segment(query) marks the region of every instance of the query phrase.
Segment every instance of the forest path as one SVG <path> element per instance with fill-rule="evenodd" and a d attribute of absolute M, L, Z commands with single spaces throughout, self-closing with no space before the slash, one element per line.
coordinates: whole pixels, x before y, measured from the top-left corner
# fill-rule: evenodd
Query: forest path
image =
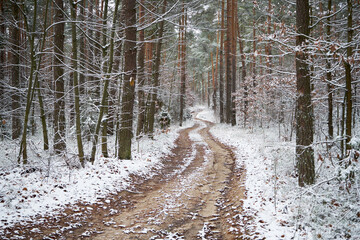
<path fill-rule="evenodd" d="M 231 149 L 218 141 L 209 132 L 214 123 L 196 119 L 196 124 L 192 127 L 182 130 L 175 143 L 176 145 L 171 154 L 163 159 L 164 166 L 153 178 L 146 180 L 137 175 L 131 175 L 132 189 L 111 195 L 97 203 L 70 205 L 60 215 L 48 218 L 44 223 L 37 226 L 28 226 L 21 229 L 22 234 L 27 238 L 40 239 L 148 239 L 256 239 L 256 235 L 247 231 L 248 218 L 242 214 L 242 201 L 245 197 L 245 170 L 235 166 L 235 156 Z M 33 232 L 34 227 L 41 231 Z"/>
<path fill-rule="evenodd" d="M 174 150 L 175 154 L 168 159 L 168 165 L 179 165 L 185 159 L 193 158 L 189 165 L 185 168 L 186 164 L 179 169 L 173 170 L 165 174 L 163 179 L 155 179 L 148 181 L 137 188 L 137 193 L 133 193 L 132 200 L 132 206 L 110 219 L 112 224 L 101 229 L 101 233 L 91 237 L 93 239 L 245 239 L 246 230 L 239 232 L 232 232 L 232 218 L 241 212 L 242 202 L 245 190 L 244 185 L 244 171 L 234 174 L 235 157 L 230 149 L 213 138 L 209 131 L 213 123 L 203 121 L 207 126 L 200 128 L 200 123 L 182 133 L 178 141 L 178 145 Z M 189 134 L 197 130 L 202 139 L 195 142 L 189 139 Z"/>

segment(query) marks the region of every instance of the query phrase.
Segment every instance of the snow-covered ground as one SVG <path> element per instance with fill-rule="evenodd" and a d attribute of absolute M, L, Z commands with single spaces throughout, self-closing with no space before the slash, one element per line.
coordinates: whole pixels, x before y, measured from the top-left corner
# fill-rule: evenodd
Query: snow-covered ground
<path fill-rule="evenodd" d="M 60 210 L 68 204 L 72 204 L 80 201 L 86 203 L 91 203 L 95 202 L 111 193 L 126 189 L 131 189 L 131 182 L 129 182 L 129 174 L 135 174 L 145 178 L 149 178 L 157 171 L 153 171 L 162 167 L 161 158 L 170 153 L 178 134 L 181 129 L 192 126 L 194 123 L 191 121 L 185 123 L 182 128 L 176 127 L 171 127 L 167 133 L 157 132 L 153 140 L 147 138 L 143 138 L 138 141 L 134 141 L 132 152 L 133 159 L 131 161 L 106 158 L 99 156 L 93 165 L 88 162 L 84 168 L 68 167 L 76 160 L 69 155 L 62 158 L 47 155 L 37 156 L 33 155 L 28 168 L 16 167 L 16 153 L 10 144 L 3 144 L 0 149 L 0 228 L 6 226 L 10 226 L 16 223 L 25 223 L 37 217 L 47 215 L 56 214 L 56 210 Z M 35 138 L 32 142 L 36 142 Z"/>
<path fill-rule="evenodd" d="M 213 110 L 211 110 L 204 106 L 196 106 L 193 108 L 197 109 L 198 113 L 196 116 L 196 118 L 212 122 L 216 123 L 217 121 L 215 116 Z"/>
<path fill-rule="evenodd" d="M 313 186 L 302 188 L 298 187 L 298 181 L 295 170 L 295 143 L 279 140 L 278 129 L 244 129 L 237 126 L 233 127 L 225 124 L 217 124 L 209 131 L 219 140 L 235 149 L 237 160 L 237 167 L 244 165 L 246 169 L 246 181 L 247 197 L 244 204 L 245 215 L 254 216 L 253 222 L 256 227 L 256 232 L 267 239 L 287 239 L 305 240 L 326 239 L 360 239 L 360 221 L 359 184 L 355 182 L 350 191 L 346 191 L 339 175 L 340 171 L 333 162 L 325 157 L 324 149 L 320 145 L 316 147 L 316 161 L 317 183 Z M 216 122 L 212 110 L 204 109 L 197 117 L 209 121 Z"/>
<path fill-rule="evenodd" d="M 299 189 L 295 169 L 295 144 L 279 139 L 277 129 L 243 129 L 238 126 L 232 127 L 225 124 L 218 124 L 211 128 L 211 133 L 222 142 L 233 147 L 237 158 L 237 167 L 245 166 L 247 197 L 244 202 L 245 215 L 255 217 L 251 221 L 259 234 L 267 239 L 294 239 L 298 240 L 333 239 L 360 239 L 360 195 L 358 177 L 352 185 L 345 181 L 348 170 L 339 168 L 335 157 L 327 156 L 322 146 L 316 146 L 316 163 L 317 183 L 313 186 Z M 174 125 L 168 133 L 157 132 L 154 140 L 143 138 L 133 144 L 133 161 L 106 158 L 99 156 L 93 165 L 88 163 L 85 168 L 74 168 L 75 154 L 69 154 L 62 158 L 41 152 L 40 137 L 31 139 L 29 142 L 30 168 L 21 168 L 16 166 L 17 144 L 6 139 L 0 147 L 0 228 L 17 223 L 25 223 L 36 217 L 53 214 L 67 205 L 81 201 L 91 203 L 95 202 L 111 193 L 126 189 L 131 189 L 130 174 L 134 174 L 149 178 L 154 174 L 154 170 L 162 168 L 161 157 L 170 153 L 180 129 Z M 197 106 L 189 110 L 197 113 L 197 118 L 213 122 L 218 122 L 211 109 L 201 106 Z M 197 144 L 201 144 L 201 137 L 197 130 L 188 136 Z M 75 152 L 75 142 L 68 146 L 69 152 Z M 184 124 L 183 128 L 192 126 L 195 122 L 189 121 Z M 187 164 L 194 158 L 190 155 Z M 195 121 L 205 127 L 203 123 Z"/>
<path fill-rule="evenodd" d="M 272 136 L 268 136 L 263 132 L 252 132 L 239 128 L 223 124 L 214 126 L 210 131 L 214 136 L 227 145 L 234 147 L 237 160 L 237 167 L 240 168 L 243 164 L 246 169 L 246 181 L 247 197 L 244 202 L 244 209 L 249 216 L 255 216 L 254 222 L 257 226 L 256 231 L 261 233 L 267 239 L 290 239 L 294 236 L 292 227 L 288 223 L 292 215 L 288 212 L 293 212 L 297 209 L 287 209 L 289 204 L 284 196 L 280 196 L 283 192 L 275 192 L 275 186 L 279 187 L 280 183 L 279 179 L 275 182 L 275 160 L 274 156 L 276 152 L 275 144 L 279 144 L 278 148 L 282 143 L 272 142 Z M 291 147 L 283 145 L 289 152 L 287 154 L 291 159 Z M 294 195 L 297 189 L 292 189 Z M 293 183 L 288 184 L 293 186 Z"/>

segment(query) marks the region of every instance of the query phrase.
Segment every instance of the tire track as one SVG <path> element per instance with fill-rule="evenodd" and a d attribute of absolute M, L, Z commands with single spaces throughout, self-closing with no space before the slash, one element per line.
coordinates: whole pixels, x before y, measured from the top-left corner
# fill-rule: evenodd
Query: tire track
<path fill-rule="evenodd" d="M 202 121 L 190 128 L 182 130 L 171 155 L 163 159 L 164 168 L 152 179 L 145 180 L 137 176 L 131 176 L 135 187 L 129 191 L 123 191 L 106 199 L 99 204 L 80 206 L 80 209 L 94 208 L 91 213 L 85 213 L 76 206 L 69 207 L 67 214 L 60 218 L 60 223 L 47 229 L 44 225 L 43 235 L 29 234 L 33 239 L 116 239 L 218 239 L 253 239 L 245 236 L 250 236 L 246 223 L 240 225 L 238 217 L 242 214 L 242 201 L 245 197 L 244 181 L 245 177 L 245 169 L 235 169 L 235 157 L 231 149 L 214 138 L 208 130 L 215 124 L 197 119 L 197 121 Z M 201 135 L 201 141 L 193 141 L 188 135 L 196 131 Z"/>
<path fill-rule="evenodd" d="M 234 177 L 235 158 L 231 149 L 213 138 L 209 131 L 213 124 L 205 121 L 206 127 L 200 129 L 199 132 L 205 145 L 197 145 L 192 148 L 196 150 L 195 156 L 188 168 L 171 180 L 159 184 L 154 191 L 147 191 L 142 194 L 137 195 L 138 200 L 133 208 L 113 218 L 115 225 L 104 229 L 104 233 L 98 235 L 92 239 L 217 239 L 243 239 L 244 231 L 232 232 L 232 224 L 229 220 L 234 214 L 241 211 L 242 204 L 241 200 L 244 196 L 244 185 L 238 183 L 244 179 Z M 174 156 L 173 161 L 180 161 L 179 156 Z"/>

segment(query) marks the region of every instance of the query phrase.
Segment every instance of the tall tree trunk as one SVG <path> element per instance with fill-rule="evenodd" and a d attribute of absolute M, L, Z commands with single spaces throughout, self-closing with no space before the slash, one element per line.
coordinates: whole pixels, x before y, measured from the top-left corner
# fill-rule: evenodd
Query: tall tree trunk
<path fill-rule="evenodd" d="M 86 47 L 87 47 L 85 35 L 82 31 L 79 37 L 79 60 L 80 60 L 78 65 L 79 69 L 79 92 L 80 96 L 85 94 L 85 87 L 86 77 L 84 73 L 86 72 L 85 64 L 87 63 L 87 54 Z M 79 9 L 80 7 L 79 20 L 81 28 L 85 28 L 86 26 L 85 8 L 87 4 L 87 0 L 82 0 L 78 2 Z"/>
<path fill-rule="evenodd" d="M 252 10 L 253 12 L 253 27 L 252 31 L 253 43 L 253 52 L 252 75 L 252 86 L 246 86 L 245 89 L 246 94 L 248 97 L 249 93 L 248 95 L 249 88 L 252 89 L 252 92 L 254 96 L 256 93 L 255 86 L 260 83 L 257 83 L 256 81 L 256 77 L 257 73 L 256 68 L 257 43 L 256 30 L 256 6 L 254 5 Z M 254 125 L 256 122 L 256 112 L 253 116 Z M 246 108 L 247 110 L 248 108 L 248 103 Z"/>
<path fill-rule="evenodd" d="M 225 48 L 226 68 L 226 120 L 225 118 L 226 123 L 231 123 L 231 117 L 232 113 L 231 109 L 232 105 L 232 75 L 232 51 L 231 53 L 232 47 L 232 25 L 233 21 L 232 16 L 232 5 L 233 1 L 232 0 L 228 0 L 227 3 L 227 19 L 226 30 L 227 32 L 225 44 Z"/>
<path fill-rule="evenodd" d="M 225 0 L 222 0 L 221 5 L 221 26 L 220 45 L 220 51 L 219 70 L 219 107 L 220 123 L 224 123 L 224 88 L 224 36 L 225 20 L 224 22 L 225 14 Z"/>
<path fill-rule="evenodd" d="M 211 66 L 212 70 L 211 75 L 212 73 L 212 82 L 213 92 L 212 96 L 213 108 L 214 114 L 216 111 L 216 94 L 217 90 L 216 81 L 216 72 L 214 64 L 213 55 L 211 52 Z M 216 65 L 217 63 L 217 59 L 216 60 Z M 217 57 L 217 53 L 216 56 Z"/>
<path fill-rule="evenodd" d="M 149 134 L 151 138 L 153 137 L 156 108 L 157 100 L 157 90 L 159 86 L 160 67 L 161 61 L 161 56 L 162 42 L 164 27 L 164 20 L 162 20 L 159 24 L 158 37 L 156 49 L 156 53 L 154 66 L 153 73 L 153 87 L 149 112 L 148 118 L 149 126 Z M 162 14 L 165 14 L 167 1 L 165 0 L 163 4 Z"/>
<path fill-rule="evenodd" d="M 45 110 L 43 100 L 40 87 L 40 83 L 37 79 L 37 85 L 36 85 L 38 97 L 40 112 L 40 117 L 42 125 L 43 137 L 44 150 L 48 150 L 49 148 L 48 132 L 47 127 Z M 39 63 L 40 65 L 40 60 Z"/>
<path fill-rule="evenodd" d="M 331 82 L 332 82 L 331 63 L 331 59 L 327 59 L 326 68 L 327 74 L 326 72 L 327 82 L 328 102 L 328 134 L 330 139 L 333 139 L 333 88 Z M 330 26 L 331 19 L 330 14 L 331 16 L 332 8 L 332 0 L 328 0 L 328 14 L 327 18 L 326 35 L 326 41 L 329 42 L 331 41 L 331 24 Z"/>
<path fill-rule="evenodd" d="M 31 129 L 31 135 L 34 136 L 36 131 L 36 127 L 35 114 L 35 105 L 32 106 L 31 115 L 30 123 Z"/>
<path fill-rule="evenodd" d="M 95 106 L 99 106 L 101 99 L 101 84 L 100 82 L 101 80 L 99 76 L 101 72 L 101 66 L 102 60 L 101 55 L 101 51 L 100 51 L 102 47 L 101 44 L 101 24 L 102 26 L 101 19 L 101 7 L 100 0 L 95 0 L 95 10 L 96 20 L 95 24 L 96 26 L 95 28 L 96 30 L 94 34 L 95 39 L 94 44 L 94 55 L 92 61 L 92 68 L 95 75 L 92 80 L 93 85 L 92 88 L 94 89 L 93 93 L 93 97 L 95 100 Z"/>
<path fill-rule="evenodd" d="M 349 143 L 351 139 L 352 135 L 352 90 L 351 61 L 353 53 L 352 54 L 353 50 L 351 45 L 353 36 L 352 19 L 352 0 L 347 0 L 347 8 L 348 12 L 347 23 L 347 40 L 348 44 L 347 49 L 347 59 L 344 60 L 345 69 L 346 89 L 346 150 L 352 149 Z"/>
<path fill-rule="evenodd" d="M 243 42 L 241 38 L 241 29 L 240 29 L 238 21 L 235 23 L 237 24 L 239 44 L 239 51 L 241 58 L 242 67 L 241 68 L 241 81 L 244 87 L 244 112 L 243 110 L 244 118 L 244 127 L 246 127 L 247 119 L 247 115 L 248 101 L 247 97 L 248 98 L 247 86 L 245 82 L 246 80 L 246 56 L 243 50 L 244 49 Z"/>
<path fill-rule="evenodd" d="M 210 80 L 211 76 L 210 75 L 210 70 L 208 73 L 207 89 L 207 103 L 209 109 L 210 107 Z"/>
<path fill-rule="evenodd" d="M 146 108 L 145 105 L 145 95 L 143 87 L 144 87 L 145 81 L 145 33 L 144 29 L 141 29 L 139 33 L 139 38 L 138 65 L 138 72 L 137 76 L 138 80 L 138 116 L 137 127 L 136 136 L 143 134 L 144 130 L 144 124 Z M 143 27 L 144 23 L 144 21 L 145 11 L 143 6 L 145 1 L 141 0 L 139 8 L 139 22 L 141 27 Z"/>
<path fill-rule="evenodd" d="M 266 59 L 266 63 L 268 71 L 268 75 L 269 73 L 268 79 L 271 80 L 272 69 L 271 62 L 271 57 L 272 51 L 271 46 L 271 42 L 269 39 L 268 42 L 266 45 L 266 55 L 267 55 Z M 268 8 L 267 25 L 267 35 L 270 36 L 271 32 L 271 23 L 272 5 L 271 0 L 268 0 Z"/>
<path fill-rule="evenodd" d="M 113 72 L 117 77 L 112 77 L 110 84 L 110 88 L 109 92 L 110 96 L 109 101 L 109 115 L 110 115 L 108 123 L 108 128 L 111 134 L 116 134 L 115 143 L 115 156 L 117 153 L 117 145 L 119 125 L 119 111 L 121 92 L 122 79 L 122 75 L 120 72 L 120 63 L 122 63 L 122 50 L 123 40 L 116 40 L 114 47 L 115 50 L 114 55 Z M 123 10 L 120 10 L 118 19 L 120 28 L 117 35 L 117 39 L 122 39 L 124 35 L 123 22 L 124 24 L 124 14 Z"/>
<path fill-rule="evenodd" d="M 1 21 L 0 28 L 0 77 L 0 99 L 4 99 L 5 81 L 6 76 L 5 73 L 6 54 L 5 51 L 5 38 L 6 30 L 5 19 L 4 14 L 5 16 L 4 7 L 4 0 L 0 0 L 0 23 Z M 0 126 L 3 127 L 3 117 L 4 117 L 2 113 L 4 112 L 2 108 L 0 108 Z"/>
<path fill-rule="evenodd" d="M 94 33 L 93 28 L 91 25 L 94 25 L 95 21 L 94 16 L 94 12 L 95 0 L 88 0 L 88 6 L 87 13 L 88 11 L 87 18 L 88 20 L 90 25 L 87 32 L 87 34 L 89 38 L 87 52 L 88 50 L 87 58 L 86 67 L 89 74 L 86 80 L 85 88 L 86 94 L 92 97 L 93 93 L 97 91 L 98 86 L 93 87 L 93 83 L 95 79 L 94 75 L 93 77 L 94 72 L 95 54 L 95 47 L 96 45 L 92 39 L 94 39 Z M 91 87 L 96 89 L 92 91 L 90 89 Z M 88 140 L 90 137 L 90 135 L 88 135 Z"/>
<path fill-rule="evenodd" d="M 41 92 L 39 87 L 39 83 L 38 78 L 40 70 L 42 55 L 39 56 L 39 59 L 37 71 L 35 71 L 36 67 L 35 51 L 34 46 L 35 40 L 35 36 L 36 35 L 32 34 L 29 40 L 30 46 L 30 60 L 31 64 L 29 78 L 27 93 L 27 98 L 24 119 L 23 133 L 20 145 L 20 150 L 18 158 L 18 162 L 20 163 L 20 158 L 22 153 L 23 160 L 23 164 L 27 164 L 27 125 L 35 91 L 37 89 L 40 108 L 40 116 L 42 124 L 43 130 L 44 150 L 47 150 L 49 146 L 48 141 L 47 129 L 43 103 Z M 46 5 L 44 27 L 43 36 L 40 49 L 42 53 L 45 45 L 47 22 L 47 15 L 49 4 L 49 0 L 47 0 Z M 34 33 L 36 28 L 36 21 L 33 21 L 32 30 L 29 29 L 29 24 L 27 21 L 27 16 L 24 14 L 23 16 L 27 32 L 31 32 Z M 36 19 L 37 13 L 37 0 L 34 1 L 33 19 Z M 34 83 L 32 82 L 35 78 Z M 33 76 L 35 72 L 35 77 Z"/>
<path fill-rule="evenodd" d="M 124 55 L 125 58 L 123 87 L 122 102 L 121 115 L 120 122 L 121 120 L 121 125 L 119 133 L 118 159 L 131 159 L 131 145 L 133 134 L 132 135 L 133 119 L 134 96 L 136 73 L 136 69 L 137 65 L 136 60 L 137 51 L 136 46 L 136 2 L 132 0 L 123 0 L 122 4 L 125 16 L 125 25 L 126 27 L 125 32 Z"/>
<path fill-rule="evenodd" d="M 216 49 L 215 66 L 215 72 L 213 76 L 213 85 L 214 89 L 213 90 L 213 108 L 215 114 L 217 111 L 217 97 L 218 81 L 218 77 L 219 59 L 219 51 L 220 47 L 219 46 L 220 37 L 220 33 L 218 30 L 217 35 L 217 45 Z M 214 66 L 211 68 L 214 69 Z M 220 22 L 220 19 L 219 20 Z M 212 60 L 213 62 L 213 59 Z M 213 63 L 212 64 L 213 66 Z"/>
<path fill-rule="evenodd" d="M 81 126 L 80 115 L 80 89 L 78 79 L 78 70 L 77 72 L 78 67 L 77 46 L 77 42 L 76 19 L 76 3 L 73 2 L 73 0 L 69 0 L 70 2 L 71 14 L 72 24 L 71 22 L 72 32 L 72 58 L 73 80 L 74 93 L 75 107 L 75 117 L 76 133 L 78 152 L 78 156 L 81 164 L 84 168 L 84 154 L 82 140 Z"/>
<path fill-rule="evenodd" d="M 310 73 L 308 63 L 308 55 L 306 45 L 306 40 L 310 33 L 309 24 L 310 17 L 309 14 L 309 0 L 296 0 L 296 23 L 298 34 L 296 37 L 296 45 L 300 48 L 296 53 L 296 68 L 297 88 L 296 111 L 296 157 L 299 174 L 299 186 L 303 186 L 313 184 L 315 181 L 315 177 L 314 154 L 312 146 L 313 140 L 313 113 L 311 96 Z"/>
<path fill-rule="evenodd" d="M 62 152 L 66 150 L 65 132 L 66 132 L 65 110 L 64 77 L 64 70 L 63 66 L 64 62 L 64 47 L 65 39 L 64 30 L 65 26 L 64 19 L 64 5 L 63 0 L 55 0 L 55 9 L 54 24 L 55 22 L 54 31 L 54 60 L 53 58 L 54 65 L 53 69 L 54 73 L 55 89 L 54 118 L 54 149 L 57 154 L 61 154 Z"/>
<path fill-rule="evenodd" d="M 11 39 L 10 39 L 12 47 L 11 54 L 11 80 L 12 90 L 11 94 L 12 102 L 11 107 L 12 105 L 12 139 L 19 139 L 21 132 L 21 122 L 20 115 L 21 100 L 19 91 L 20 89 L 20 27 L 19 29 L 20 13 L 19 7 L 16 3 L 12 3 L 12 10 L 13 18 L 15 22 L 12 24 L 11 31 Z"/>
<path fill-rule="evenodd" d="M 37 85 L 36 83 L 37 77 L 35 77 L 35 83 L 33 83 L 34 77 L 34 73 L 36 69 L 35 52 L 35 35 L 36 27 L 37 5 L 37 1 L 35 0 L 34 3 L 33 16 L 34 22 L 33 20 L 32 25 L 31 30 L 27 17 L 24 13 L 23 15 L 25 28 L 28 33 L 32 33 L 29 39 L 30 49 L 30 64 L 31 64 L 29 76 L 27 93 L 25 113 L 24 115 L 23 130 L 22 137 L 20 145 L 20 150 L 18 158 L 18 163 L 20 163 L 20 159 L 21 153 L 23 158 L 23 164 L 27 164 L 27 124 L 28 124 L 31 107 L 34 95 L 35 89 Z M 24 12 L 22 8 L 22 13 Z"/>
<path fill-rule="evenodd" d="M 182 23 L 180 24 L 181 40 L 180 49 L 181 49 L 180 54 L 181 58 L 180 63 L 180 111 L 180 126 L 182 126 L 184 114 L 185 105 L 186 79 L 186 30 L 187 18 L 185 8 L 185 4 L 183 1 L 182 18 Z"/>
<path fill-rule="evenodd" d="M 110 81 L 110 75 L 112 72 L 114 53 L 114 47 L 115 29 L 119 4 L 120 0 L 116 0 L 115 4 L 114 15 L 111 31 L 110 47 L 109 56 L 108 68 L 105 71 L 103 92 L 100 106 L 100 110 L 96 126 L 95 131 L 92 148 L 90 159 L 91 162 L 94 163 L 99 134 L 101 125 L 103 121 L 103 117 L 106 112 L 106 110 L 108 102 L 108 89 Z"/>
<path fill-rule="evenodd" d="M 236 83 L 236 78 L 237 80 L 236 74 L 237 56 L 236 58 L 237 40 L 236 42 L 237 35 L 236 30 L 237 32 L 237 23 L 236 25 L 237 19 L 237 0 L 233 0 L 232 7 L 232 34 L 231 32 L 232 40 L 232 48 L 231 52 L 232 62 L 232 68 L 231 72 L 232 76 L 231 91 L 232 95 L 231 100 L 231 125 L 234 126 L 236 125 L 236 110 L 235 101 Z"/>
<path fill-rule="evenodd" d="M 107 28 L 108 8 L 108 0 L 104 0 L 103 3 L 104 5 L 102 27 L 102 38 L 103 36 L 102 43 L 102 60 L 103 64 L 102 69 L 103 74 L 106 74 L 108 64 L 106 60 L 107 54 L 107 46 L 106 48 L 107 40 Z M 102 154 L 104 157 L 108 157 L 107 137 L 108 127 L 108 117 L 109 119 L 108 112 L 108 95 L 109 97 L 108 91 L 105 95 L 106 97 L 104 108 L 104 113 L 105 117 L 102 121 L 102 129 L 101 144 Z"/>
<path fill-rule="evenodd" d="M 340 128 L 340 136 L 342 136 L 343 138 L 345 131 L 345 121 L 346 112 L 345 114 L 346 104 L 346 94 L 345 92 L 343 100 L 341 104 L 341 111 Z M 345 151 L 345 146 L 344 142 L 346 142 L 346 139 L 341 139 L 340 145 L 341 157 L 342 158 L 344 157 Z"/>
<path fill-rule="evenodd" d="M 174 68 L 172 76 L 172 79 L 170 85 L 169 98 L 167 111 L 170 112 L 172 101 L 173 90 L 175 81 L 176 81 L 176 61 L 174 64 Z"/>
<path fill-rule="evenodd" d="M 272 1 L 268 0 L 268 4 L 267 25 L 267 35 L 269 38 L 266 45 L 266 60 L 267 74 L 267 78 L 266 78 L 268 82 L 272 82 L 272 57 L 271 59 L 272 51 L 271 44 L 272 44 L 270 36 L 271 32 L 271 23 L 272 17 L 271 19 L 272 13 Z M 275 91 L 272 89 L 270 89 L 270 103 L 269 101 L 270 106 L 274 106 L 275 102 L 275 99 L 280 96 L 275 96 Z M 276 115 L 275 108 L 274 110 L 270 110 L 269 115 L 270 113 L 271 118 L 276 119 Z M 275 28 L 274 31 L 275 33 Z"/>
<path fill-rule="evenodd" d="M 36 74 L 35 80 L 36 84 L 37 91 L 39 104 L 40 112 L 40 117 L 42 125 L 43 137 L 44 150 L 48 150 L 49 148 L 48 132 L 47 127 L 45 110 L 43 100 L 42 93 L 41 95 L 40 83 L 38 79 L 42 60 L 42 55 L 40 55 L 39 58 Z M 46 8 L 44 16 L 44 23 L 42 40 L 41 45 L 41 53 L 44 50 L 46 43 L 47 28 L 48 12 L 50 1 L 51 0 L 47 0 L 46 3 Z"/>

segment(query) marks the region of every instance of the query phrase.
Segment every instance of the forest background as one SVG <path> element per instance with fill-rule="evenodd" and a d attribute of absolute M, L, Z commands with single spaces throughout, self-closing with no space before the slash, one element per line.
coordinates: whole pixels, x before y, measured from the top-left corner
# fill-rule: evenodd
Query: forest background
<path fill-rule="evenodd" d="M 219 122 L 247 129 L 277 129 L 279 141 L 294 142 L 296 154 L 293 174 L 300 186 L 336 182 L 336 189 L 350 195 L 353 201 L 359 198 L 359 167 L 358 160 L 360 147 L 359 130 L 359 34 L 360 4 L 358 0 L 267 1 L 141 0 L 137 1 L 123 0 L 68 0 L 1 0 L 0 41 L 0 96 L 1 142 L 11 150 L 4 157 L 2 169 L 21 167 L 28 171 L 39 169 L 39 159 L 46 159 L 52 156 L 65 162 L 69 168 L 80 168 L 94 162 L 99 156 L 131 160 L 131 148 L 135 141 L 143 137 L 152 139 L 159 126 L 158 117 L 165 112 L 171 117 L 172 123 L 182 124 L 190 115 L 186 108 L 197 102 L 205 103 L 216 112 Z M 345 209 L 358 221 L 360 214 L 358 206 L 349 204 Z M 326 171 L 337 173 L 334 177 L 327 178 Z"/>

